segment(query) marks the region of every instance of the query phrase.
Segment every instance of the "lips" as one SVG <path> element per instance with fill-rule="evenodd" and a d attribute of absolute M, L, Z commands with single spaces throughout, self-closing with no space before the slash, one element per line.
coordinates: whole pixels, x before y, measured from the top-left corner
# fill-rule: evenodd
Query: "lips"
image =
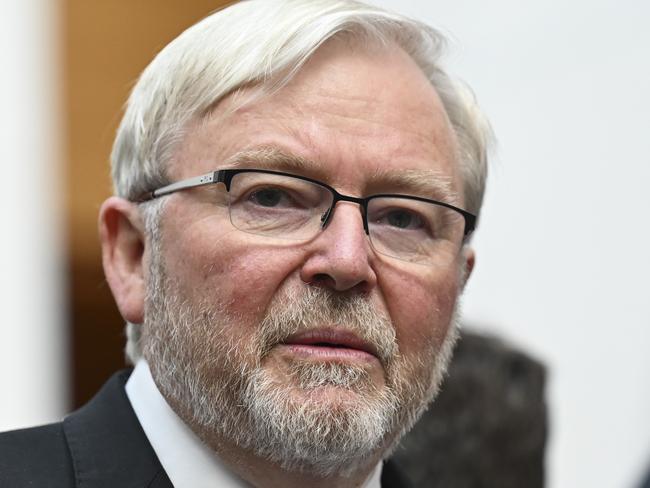
<path fill-rule="evenodd" d="M 283 344 L 287 346 L 294 352 L 303 355 L 335 357 L 358 357 L 371 356 L 378 358 L 377 350 L 372 344 L 362 339 L 352 332 L 338 329 L 314 329 L 293 334 L 283 341 Z"/>

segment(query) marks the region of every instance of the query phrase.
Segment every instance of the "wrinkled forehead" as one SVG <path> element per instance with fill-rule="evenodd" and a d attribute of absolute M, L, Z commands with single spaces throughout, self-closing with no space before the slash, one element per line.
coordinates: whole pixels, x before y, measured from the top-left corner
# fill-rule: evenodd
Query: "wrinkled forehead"
<path fill-rule="evenodd" d="M 447 193 L 460 193 L 456 138 L 439 95 L 416 63 L 397 45 L 356 44 L 347 38 L 330 40 L 320 47 L 288 82 L 276 90 L 272 82 L 240 88 L 215 104 L 207 114 L 190 122 L 170 168 L 170 178 L 175 179 L 192 176 L 199 171 L 220 168 L 231 161 L 246 165 L 246 155 L 271 149 L 270 153 L 292 155 L 286 160 L 310 162 L 303 165 L 314 176 L 329 179 L 328 170 L 344 167 L 346 177 L 357 176 L 379 180 L 378 175 L 384 175 L 387 181 L 410 181 L 414 187 L 419 174 L 438 174 L 441 182 L 446 178 Z M 280 163 L 282 158 L 264 158 L 265 165 Z M 194 167 L 195 161 L 206 161 L 213 166 Z M 395 177 L 401 172 L 405 173 L 403 178 Z"/>
<path fill-rule="evenodd" d="M 281 70 L 253 83 L 248 83 L 237 87 L 212 103 L 209 107 L 194 119 L 225 118 L 239 111 L 244 111 L 261 100 L 271 98 L 279 92 L 298 97 L 305 92 L 311 96 L 328 96 L 328 91 L 345 92 L 346 96 L 340 100 L 353 112 L 359 105 L 382 101 L 393 102 L 393 106 L 407 106 L 411 111 L 426 110 L 431 118 L 441 118 L 441 125 L 450 126 L 450 121 L 439 94 L 423 70 L 411 56 L 397 42 L 382 40 L 362 33 L 350 32 L 341 32 L 328 39 L 315 49 L 303 64 L 288 71 Z M 363 74 L 363 83 L 350 83 L 350 73 Z M 281 97 L 281 103 L 290 106 L 291 96 Z M 420 94 L 421 98 L 405 97 L 406 93 Z M 383 104 L 375 103 L 375 108 L 390 107 L 388 103 Z M 380 114 L 385 118 L 390 118 L 392 114 L 387 112 Z M 384 63 L 371 63 L 380 58 Z M 303 105 L 304 110 L 310 108 Z"/>

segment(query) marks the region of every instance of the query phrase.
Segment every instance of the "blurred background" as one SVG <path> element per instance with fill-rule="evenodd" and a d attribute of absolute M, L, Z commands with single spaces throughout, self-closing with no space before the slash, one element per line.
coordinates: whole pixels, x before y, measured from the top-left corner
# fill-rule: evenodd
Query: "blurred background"
<path fill-rule="evenodd" d="M 639 0 L 577 0 L 567 1 L 463 0 L 374 0 L 376 4 L 416 17 L 441 29 L 450 38 L 449 69 L 471 85 L 492 122 L 498 139 L 481 225 L 476 236 L 477 266 L 464 299 L 465 323 L 507 339 L 547 365 L 551 434 L 548 455 L 548 487 L 635 487 L 650 462 L 650 313 L 648 309 L 650 231 L 648 225 L 650 166 L 650 3 Z M 185 28 L 226 2 L 213 0 L 0 0 L 0 63 L 0 155 L 3 183 L 0 193 L 0 305 L 4 315 L 0 323 L 0 431 L 56 420 L 88 399 L 112 372 L 123 367 L 123 325 L 103 278 L 96 228 L 98 206 L 110 193 L 108 157 L 122 107 L 139 73 L 159 50 Z"/>

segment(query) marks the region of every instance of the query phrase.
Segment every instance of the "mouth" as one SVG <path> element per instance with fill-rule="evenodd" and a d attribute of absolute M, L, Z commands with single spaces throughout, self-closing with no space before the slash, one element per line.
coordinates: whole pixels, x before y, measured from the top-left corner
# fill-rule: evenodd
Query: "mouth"
<path fill-rule="evenodd" d="M 379 360 L 376 348 L 370 343 L 349 331 L 328 328 L 305 331 L 294 334 L 285 339 L 280 345 L 290 353 L 304 358 L 324 360 L 352 360 L 375 361 Z"/>

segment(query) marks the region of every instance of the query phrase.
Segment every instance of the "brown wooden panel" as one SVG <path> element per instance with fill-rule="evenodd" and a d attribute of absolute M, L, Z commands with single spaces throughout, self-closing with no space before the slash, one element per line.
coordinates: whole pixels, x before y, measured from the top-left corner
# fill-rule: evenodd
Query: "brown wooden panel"
<path fill-rule="evenodd" d="M 74 405 L 79 406 L 93 394 L 110 373 L 123 366 L 123 322 L 116 309 L 102 273 L 96 226 L 97 212 L 102 201 L 111 194 L 108 160 L 113 139 L 128 94 L 139 74 L 158 51 L 188 26 L 230 1 L 205 0 L 63 0 L 64 60 L 64 87 L 67 161 L 66 168 L 67 193 L 65 201 L 68 225 L 68 264 L 70 275 L 70 305 L 72 325 Z"/>

